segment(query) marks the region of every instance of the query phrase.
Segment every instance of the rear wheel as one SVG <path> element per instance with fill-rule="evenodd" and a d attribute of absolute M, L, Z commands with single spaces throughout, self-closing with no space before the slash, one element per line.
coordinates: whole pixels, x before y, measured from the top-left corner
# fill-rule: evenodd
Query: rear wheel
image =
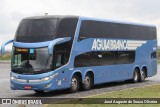
<path fill-rule="evenodd" d="M 139 73 L 138 69 L 135 69 L 134 72 L 133 76 L 133 80 L 131 80 L 135 83 L 139 81 Z"/>
<path fill-rule="evenodd" d="M 71 86 L 69 90 L 70 90 L 70 92 L 74 93 L 78 91 L 79 89 L 79 82 L 80 84 L 79 79 L 77 75 L 73 75 L 73 76 L 71 80 Z"/>
<path fill-rule="evenodd" d="M 141 71 L 140 78 L 140 82 L 141 82 L 145 81 L 146 75 L 146 71 L 144 69 Z"/>
<path fill-rule="evenodd" d="M 83 86 L 83 90 L 89 90 L 91 88 L 92 84 L 92 78 L 90 74 L 86 74 L 84 81 L 82 85 Z"/>

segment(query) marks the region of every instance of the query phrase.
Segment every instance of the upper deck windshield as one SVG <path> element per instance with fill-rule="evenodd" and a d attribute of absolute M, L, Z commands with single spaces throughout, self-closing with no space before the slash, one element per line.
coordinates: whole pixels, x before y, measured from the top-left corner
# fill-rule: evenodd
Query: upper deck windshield
<path fill-rule="evenodd" d="M 48 55 L 48 48 L 46 47 L 44 48 L 30 49 L 14 48 L 13 47 L 13 51 L 12 56 L 13 54 L 12 61 L 12 71 L 17 73 L 24 74 L 35 74 L 49 71 L 51 62 L 51 56 Z"/>
<path fill-rule="evenodd" d="M 55 36 L 56 30 L 58 19 L 59 18 L 53 18 L 51 19 L 23 19 L 20 24 L 17 30 L 16 35 L 16 41 L 27 42 L 35 42 L 48 41 Z"/>

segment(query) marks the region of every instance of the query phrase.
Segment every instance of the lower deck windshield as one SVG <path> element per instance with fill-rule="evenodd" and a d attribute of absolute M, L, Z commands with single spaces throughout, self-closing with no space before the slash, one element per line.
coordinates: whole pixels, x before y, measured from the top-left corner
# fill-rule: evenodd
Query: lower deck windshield
<path fill-rule="evenodd" d="M 14 48 L 13 46 L 12 59 L 11 63 L 12 65 L 12 72 L 14 72 L 22 74 L 32 74 L 36 73 L 35 74 L 49 71 L 51 63 L 51 56 L 49 56 L 48 52 L 48 48 L 46 47 L 44 48 L 30 49 Z"/>

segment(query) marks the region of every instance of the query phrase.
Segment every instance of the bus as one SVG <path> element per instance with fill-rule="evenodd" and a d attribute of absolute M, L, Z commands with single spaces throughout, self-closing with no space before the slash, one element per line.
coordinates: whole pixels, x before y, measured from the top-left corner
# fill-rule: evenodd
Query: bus
<path fill-rule="evenodd" d="M 11 64 L 10 81 L 10 86 L 12 90 L 32 90 L 37 93 L 41 93 L 56 90 L 69 89 L 70 92 L 76 92 L 80 90 L 89 90 L 92 86 L 109 82 L 121 81 L 130 80 L 134 83 L 144 81 L 148 77 L 153 76 L 157 74 L 157 39 L 156 28 L 154 25 L 142 24 L 104 19 L 91 18 L 79 16 L 55 15 L 50 15 L 46 16 L 38 16 L 23 18 L 18 27 L 13 40 L 10 40 L 2 44 L 1 49 L 1 53 L 4 54 L 5 52 L 5 46 L 10 43 L 13 43 L 12 52 Z"/>

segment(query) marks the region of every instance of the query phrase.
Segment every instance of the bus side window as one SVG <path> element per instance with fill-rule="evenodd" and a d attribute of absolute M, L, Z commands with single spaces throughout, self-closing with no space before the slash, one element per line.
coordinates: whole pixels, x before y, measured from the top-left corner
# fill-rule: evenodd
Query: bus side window
<path fill-rule="evenodd" d="M 103 62 L 102 60 L 103 64 L 101 65 L 110 65 L 115 64 L 115 53 L 113 52 L 103 52 L 103 56 L 102 54 L 103 58 Z"/>
<path fill-rule="evenodd" d="M 56 54 L 56 68 L 60 67 L 61 65 L 62 67 L 62 54 Z"/>
<path fill-rule="evenodd" d="M 114 63 L 119 64 L 129 64 L 134 62 L 135 58 L 135 51 L 125 51 L 127 52 L 123 51 L 118 51 L 120 52 L 116 52 L 116 62 Z"/>
<path fill-rule="evenodd" d="M 94 61 L 93 60 L 96 58 L 91 58 L 91 54 L 88 52 L 89 53 L 84 53 L 77 56 L 76 56 L 74 64 L 75 67 L 84 67 L 91 66 L 91 59 L 92 61 L 93 63 Z"/>
<path fill-rule="evenodd" d="M 56 53 L 55 57 L 56 55 L 55 60 L 56 60 L 55 65 L 56 68 L 60 67 L 67 63 L 69 59 L 69 52 L 62 51 L 60 52 L 56 52 Z"/>
<path fill-rule="evenodd" d="M 157 53 L 156 52 L 152 52 L 151 54 L 151 58 L 157 58 Z"/>

